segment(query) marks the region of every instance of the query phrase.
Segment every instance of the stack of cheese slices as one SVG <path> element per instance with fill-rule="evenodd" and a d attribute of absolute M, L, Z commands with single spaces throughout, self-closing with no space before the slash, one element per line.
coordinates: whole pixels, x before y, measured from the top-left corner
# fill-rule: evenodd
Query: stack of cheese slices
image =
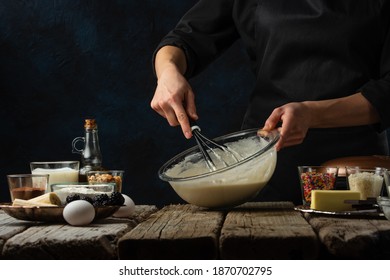
<path fill-rule="evenodd" d="M 37 197 L 27 200 L 19 199 L 15 199 L 12 204 L 12 206 L 22 206 L 35 207 L 37 206 L 54 207 L 62 206 L 60 198 L 57 195 L 57 194 L 53 192 L 49 192 Z"/>

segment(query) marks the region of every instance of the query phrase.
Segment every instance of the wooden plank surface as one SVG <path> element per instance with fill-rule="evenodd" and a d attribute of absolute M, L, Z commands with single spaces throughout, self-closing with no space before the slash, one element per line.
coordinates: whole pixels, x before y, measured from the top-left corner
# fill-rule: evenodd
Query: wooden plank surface
<path fill-rule="evenodd" d="M 19 221 L 11 217 L 4 212 L 5 211 L 0 210 L 0 259 L 2 259 L 2 253 L 5 242 L 11 237 L 24 231 L 33 223 L 23 222 L 25 221 Z"/>
<path fill-rule="evenodd" d="M 317 233 L 321 242 L 325 248 L 325 252 L 322 258 L 337 259 L 390 259 L 390 222 L 384 218 L 357 218 L 337 216 L 329 216 L 310 214 L 306 213 L 305 217 L 309 223 Z"/>
<path fill-rule="evenodd" d="M 383 217 L 373 218 L 351 218 L 302 213 L 293 210 L 293 205 L 288 202 L 262 202 L 260 203 L 248 203 L 230 210 L 214 211 L 190 205 L 169 205 L 160 210 L 153 206 L 136 206 L 136 211 L 127 218 L 108 218 L 84 227 L 74 227 L 64 224 L 47 224 L 23 221 L 12 218 L 0 210 L 0 259 L 179 259 L 311 259 L 315 258 L 332 259 L 390 259 L 390 222 Z"/>
<path fill-rule="evenodd" d="M 224 213 L 219 211 L 211 211 L 190 205 L 171 205 L 165 207 L 152 215 L 145 221 L 123 236 L 119 241 L 118 246 L 120 259 L 214 259 L 218 258 L 218 242 L 219 232 L 223 222 L 224 217 Z"/>
<path fill-rule="evenodd" d="M 313 259 L 317 258 L 319 250 L 319 246 L 316 234 L 300 213 L 293 210 L 294 205 L 289 202 L 271 202 L 267 203 L 249 203 L 234 209 L 227 214 L 221 233 L 220 242 L 221 259 Z"/>
<path fill-rule="evenodd" d="M 1 219 L 0 230 L 0 237 L 3 241 L 1 257 L 5 259 L 107 259 L 118 259 L 117 248 L 117 243 L 119 238 L 153 213 L 158 210 L 155 206 L 142 206 L 137 206 L 133 214 L 127 218 L 106 218 L 86 226 L 76 227 L 65 224 L 53 224 L 35 223 L 22 221 L 11 218 Z M 12 228 L 18 229 L 12 232 Z"/>

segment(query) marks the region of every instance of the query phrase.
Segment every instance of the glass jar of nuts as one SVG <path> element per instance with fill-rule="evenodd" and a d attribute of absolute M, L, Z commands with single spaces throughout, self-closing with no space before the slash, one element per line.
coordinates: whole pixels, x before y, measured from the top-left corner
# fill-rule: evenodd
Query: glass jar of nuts
<path fill-rule="evenodd" d="M 89 171 L 86 173 L 88 182 L 91 183 L 116 183 L 116 190 L 114 191 L 121 192 L 122 192 L 122 186 L 124 171 L 122 170 L 105 170 L 103 171 Z"/>

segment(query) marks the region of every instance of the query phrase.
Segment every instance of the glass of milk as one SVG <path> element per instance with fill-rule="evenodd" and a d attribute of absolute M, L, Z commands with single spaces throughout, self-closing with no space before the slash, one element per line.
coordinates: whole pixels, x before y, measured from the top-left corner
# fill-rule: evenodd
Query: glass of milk
<path fill-rule="evenodd" d="M 78 182 L 79 170 L 80 165 L 79 161 L 49 161 L 47 162 L 30 162 L 30 168 L 32 174 L 49 174 L 48 193 L 51 189 L 50 186 L 53 184 L 68 182 L 66 183 Z"/>

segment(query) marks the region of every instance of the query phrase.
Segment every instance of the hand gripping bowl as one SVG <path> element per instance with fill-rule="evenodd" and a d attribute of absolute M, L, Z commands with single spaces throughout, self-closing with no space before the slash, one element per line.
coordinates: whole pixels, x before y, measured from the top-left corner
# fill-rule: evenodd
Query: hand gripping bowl
<path fill-rule="evenodd" d="M 216 138 L 214 141 L 226 145 L 231 153 L 224 153 L 218 149 L 213 149 L 210 155 L 218 168 L 213 171 L 208 168 L 202 155 L 197 146 L 191 148 L 177 155 L 164 164 L 158 171 L 160 179 L 169 182 L 172 187 L 179 196 L 188 203 L 202 207 L 211 208 L 225 208 L 237 206 L 254 198 L 267 183 L 273 174 L 276 165 L 277 157 L 275 146 L 280 137 L 277 130 L 270 131 L 266 131 L 255 129 L 250 129 L 237 132 Z"/>

